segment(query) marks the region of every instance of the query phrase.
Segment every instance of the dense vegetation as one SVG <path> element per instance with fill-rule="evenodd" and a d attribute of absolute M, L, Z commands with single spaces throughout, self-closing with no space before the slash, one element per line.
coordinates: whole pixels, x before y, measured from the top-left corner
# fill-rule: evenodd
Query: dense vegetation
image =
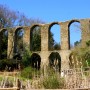
<path fill-rule="evenodd" d="M 16 26 L 32 26 L 30 25 L 35 24 L 39 23 L 37 24 L 41 23 L 45 23 L 41 20 L 37 19 L 27 18 L 24 14 L 17 11 L 17 12 L 10 9 L 6 6 L 2 5 L 0 5 L 0 28 L 3 29 L 1 28 L 5 28 L 9 29 L 7 28 L 12 28 Z M 18 37 L 16 38 L 15 38 L 17 42 L 16 47 L 14 45 L 14 55 L 13 59 L 19 60 L 23 59 L 22 60 L 23 67 L 29 66 L 26 64 L 30 64 L 30 60 L 29 62 L 30 57 L 31 56 L 29 56 L 25 53 L 23 54 L 25 54 L 22 59 L 21 54 L 21 52 L 19 52 L 21 48 L 23 52 L 23 48 L 22 44 L 23 46 L 22 42 L 23 43 L 22 39 L 24 31 L 23 33 L 21 28 L 18 32 L 17 32 L 15 37 Z M 8 39 L 8 32 L 6 29 L 1 32 L 0 33 L 0 48 L 3 48 L 1 49 L 0 50 L 0 58 L 2 62 L 6 61 L 7 57 L 7 53 Z M 41 49 L 41 42 L 40 31 L 40 27 L 36 26 L 32 31 L 32 51 L 40 51 Z M 50 35 L 50 43 L 51 47 L 50 47 L 53 51 L 54 47 L 56 50 L 60 49 L 58 44 L 56 43 L 55 42 L 53 38 L 53 34 L 50 30 L 49 37 Z M 3 68 L 4 69 L 6 66 Z M 15 62 L 17 62 L 16 60 Z M 8 61 L 9 63 L 9 60 Z"/>
<path fill-rule="evenodd" d="M 73 49 L 69 59 L 70 59 L 70 67 L 75 68 L 86 67 L 90 67 L 90 40 L 88 41 L 87 41 L 85 46 L 80 45 L 80 43 Z"/>

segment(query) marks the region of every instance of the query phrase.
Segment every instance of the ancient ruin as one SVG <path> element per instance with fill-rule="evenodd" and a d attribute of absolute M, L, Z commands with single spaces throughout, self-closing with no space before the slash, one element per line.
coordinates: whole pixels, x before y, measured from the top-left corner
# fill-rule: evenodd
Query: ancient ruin
<path fill-rule="evenodd" d="M 74 19 L 69 21 L 63 22 L 54 22 L 47 24 L 35 24 L 31 26 L 18 26 L 14 28 L 4 28 L 0 30 L 0 33 L 6 30 L 8 31 L 8 39 L 7 54 L 7 58 L 12 59 L 14 54 L 14 48 L 16 44 L 17 46 L 17 40 L 15 36 L 16 32 L 21 29 L 25 30 L 24 31 L 23 42 L 23 47 L 28 49 L 30 50 L 34 53 L 37 54 L 41 61 L 40 60 L 41 64 L 40 66 L 42 67 L 44 65 L 48 65 L 49 61 L 49 56 L 53 53 L 51 52 L 56 52 L 60 55 L 61 61 L 61 70 L 69 69 L 69 57 L 71 52 L 70 45 L 70 33 L 69 29 L 70 25 L 74 22 L 79 22 L 81 25 L 81 36 L 82 40 L 81 38 L 82 42 L 80 42 L 84 45 L 85 42 L 89 40 L 90 40 L 90 19 Z M 51 51 L 49 49 L 49 32 L 50 28 L 55 24 L 56 24 L 60 25 L 61 29 L 61 50 L 57 50 Z M 39 51 L 32 51 L 32 48 L 33 47 L 31 43 L 31 37 L 32 33 L 31 33 L 33 28 L 37 27 L 35 26 L 39 26 L 41 30 L 41 50 Z"/>

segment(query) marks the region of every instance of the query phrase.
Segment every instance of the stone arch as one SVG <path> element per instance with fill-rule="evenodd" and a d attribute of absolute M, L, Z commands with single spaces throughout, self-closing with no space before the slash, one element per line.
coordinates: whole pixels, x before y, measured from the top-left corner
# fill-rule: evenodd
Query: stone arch
<path fill-rule="evenodd" d="M 19 54 L 23 53 L 23 39 L 24 31 L 23 27 L 19 27 L 15 30 L 14 37 L 14 52 L 15 54 Z"/>
<path fill-rule="evenodd" d="M 61 43 L 61 34 L 60 34 L 61 31 L 60 31 L 60 24 L 58 22 L 54 22 L 49 25 L 49 33 L 48 33 L 48 36 L 49 38 L 48 38 L 48 43 L 49 45 L 48 45 L 49 50 L 60 50 L 61 49 L 60 43 Z M 57 37 L 58 40 L 57 41 L 55 41 L 55 37 Z M 53 40 L 51 40 L 51 38 L 50 37 L 53 35 Z M 55 31 L 54 29 L 56 29 Z M 53 29 L 53 32 L 52 32 Z M 52 41 L 54 41 L 52 42 Z M 58 30 L 59 29 L 59 30 Z M 57 31 L 56 31 L 57 30 Z M 54 36 L 55 35 L 55 36 Z"/>
<path fill-rule="evenodd" d="M 68 25 L 68 35 L 69 39 L 68 37 L 69 41 L 68 39 L 69 43 L 69 49 L 72 49 L 70 48 L 75 46 L 75 43 L 77 43 L 81 42 L 81 24 L 79 20 L 71 20 Z M 72 46 L 70 45 L 72 40 L 73 41 L 75 42 L 72 42 Z M 72 24 L 74 24 L 75 22 L 76 26 Z M 70 27 L 73 25 L 73 28 Z M 76 32 L 75 29 L 78 29 Z M 73 29 L 75 30 L 70 30 Z M 75 39 L 75 37 L 76 37 L 76 38 Z"/>
<path fill-rule="evenodd" d="M 49 66 L 55 70 L 55 71 L 59 71 L 60 73 L 61 69 L 61 57 L 59 53 L 57 52 L 52 52 L 49 56 Z"/>
<path fill-rule="evenodd" d="M 0 31 L 0 59 L 2 59 L 7 58 L 7 54 L 8 44 L 8 30 L 7 29 L 3 29 L 1 30 Z"/>
<path fill-rule="evenodd" d="M 39 54 L 35 53 L 34 52 L 31 56 L 31 66 L 36 69 L 39 70 L 41 66 L 41 58 Z"/>
<path fill-rule="evenodd" d="M 33 51 L 41 51 L 41 29 L 40 25 L 33 25 L 30 29 L 30 50 Z M 38 40 L 37 41 L 37 39 L 38 39 Z M 38 48 L 37 49 L 37 47 L 38 47 Z"/>

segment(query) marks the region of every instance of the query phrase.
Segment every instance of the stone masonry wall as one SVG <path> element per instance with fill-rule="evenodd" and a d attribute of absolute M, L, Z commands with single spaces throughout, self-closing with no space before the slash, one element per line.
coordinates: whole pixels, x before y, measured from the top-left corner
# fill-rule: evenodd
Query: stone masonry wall
<path fill-rule="evenodd" d="M 70 33 L 69 29 L 70 25 L 74 22 L 79 22 L 81 25 L 80 29 L 81 27 L 82 44 L 84 45 L 87 40 L 90 40 L 90 19 L 82 19 L 78 20 L 80 19 L 74 19 L 76 20 L 72 20 L 64 22 L 57 22 L 56 24 L 60 25 L 61 29 L 61 51 L 60 49 L 59 53 L 61 57 L 61 69 L 63 70 L 69 68 L 69 63 L 70 47 Z M 42 64 L 47 65 L 49 61 L 48 59 L 49 55 L 49 52 L 50 54 L 48 47 L 49 49 L 49 28 L 52 23 L 48 24 L 39 24 L 39 25 L 41 28 L 41 51 L 38 53 L 40 53 L 41 61 Z M 8 58 L 13 58 L 13 47 L 15 43 L 15 42 L 13 43 L 15 31 L 15 29 L 14 27 L 14 31 L 10 32 L 12 31 L 8 30 L 8 46 L 7 50 Z M 23 27 L 19 27 L 24 29 L 24 33 L 23 42 L 25 46 L 24 45 L 24 49 L 25 47 L 29 49 L 30 51 L 30 44 L 31 46 L 30 37 L 31 28 L 36 26 L 37 25 L 33 25 L 29 27 L 25 26 Z M 54 22 L 53 23 L 54 25 Z"/>

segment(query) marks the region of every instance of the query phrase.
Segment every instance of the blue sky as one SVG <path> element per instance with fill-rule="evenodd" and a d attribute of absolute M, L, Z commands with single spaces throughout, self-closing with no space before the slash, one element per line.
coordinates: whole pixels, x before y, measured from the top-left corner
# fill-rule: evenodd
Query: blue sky
<path fill-rule="evenodd" d="M 10 9 L 22 12 L 23 13 L 25 13 L 25 15 L 31 18 L 38 18 L 48 23 L 50 22 L 57 21 L 64 21 L 69 20 L 75 18 L 89 18 L 90 16 L 90 0 L 0 0 L 0 4 L 7 5 Z"/>
<path fill-rule="evenodd" d="M 78 19 L 86 18 L 90 18 L 90 0 L 0 0 L 0 4 L 2 4 L 8 6 L 10 9 L 24 13 L 27 17 L 32 18 L 39 19 L 46 22 L 47 23 L 49 23 L 55 21 L 60 21 L 58 22 L 70 20 L 75 18 Z"/>

